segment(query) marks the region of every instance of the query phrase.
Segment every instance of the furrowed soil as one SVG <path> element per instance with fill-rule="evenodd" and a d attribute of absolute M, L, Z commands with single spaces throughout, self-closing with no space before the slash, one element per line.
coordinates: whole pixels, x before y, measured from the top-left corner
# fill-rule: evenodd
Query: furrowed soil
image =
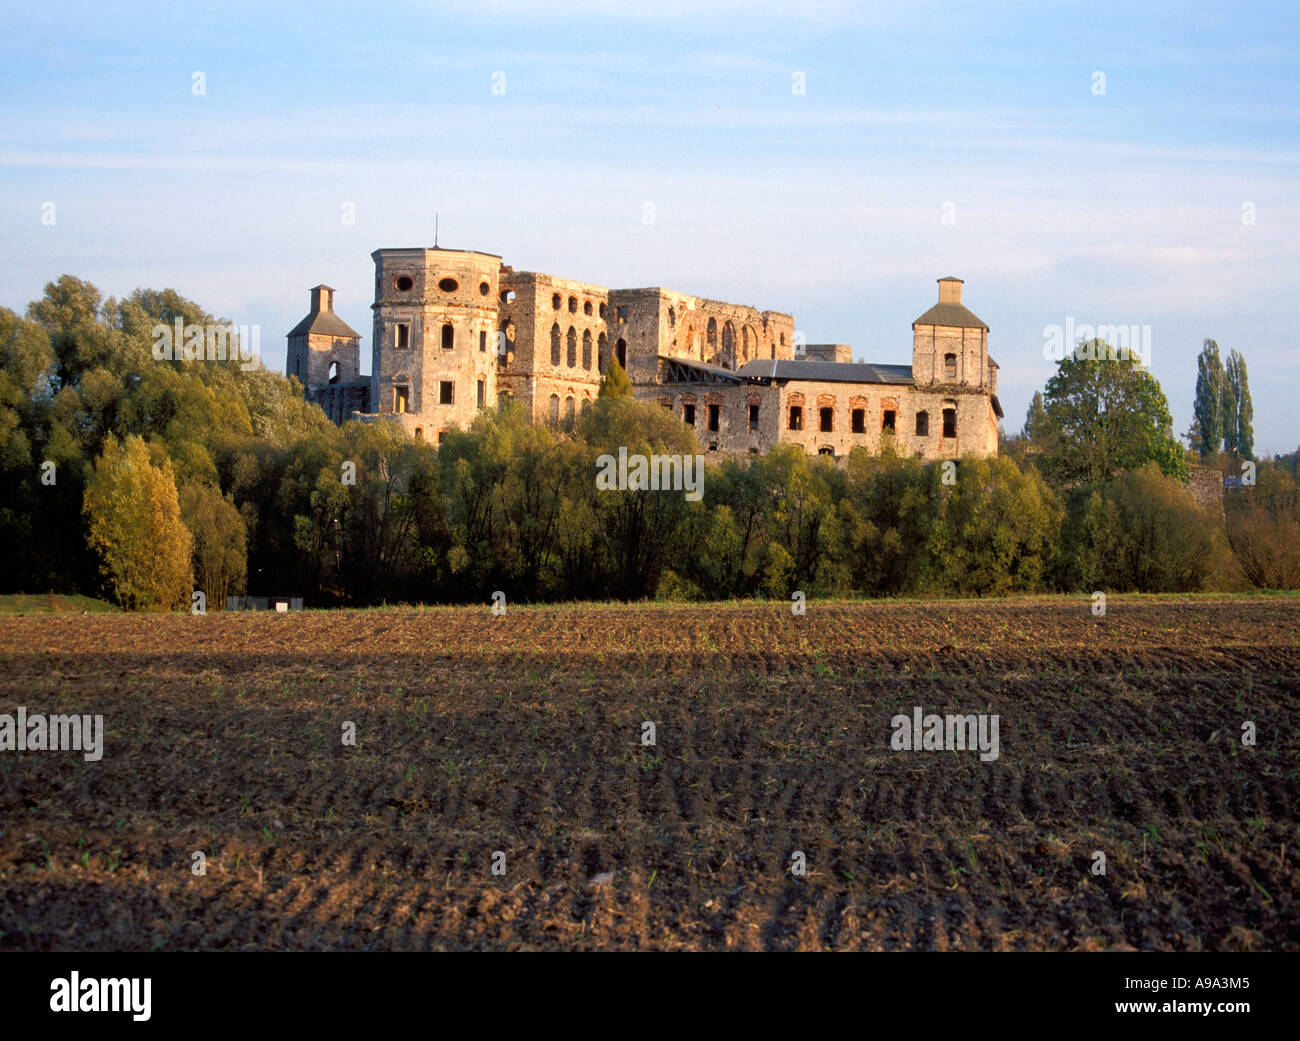
<path fill-rule="evenodd" d="M 1088 599 L 809 605 L 800 618 L 786 604 L 511 607 L 499 618 L 486 607 L 274 614 L 0 617 L 0 712 L 103 714 L 106 737 L 100 762 L 73 751 L 0 751 L 0 950 L 288 949 L 1300 949 L 1300 734 L 1300 598 L 1111 598 L 1105 617 L 1093 617 Z M 919 706 L 926 713 L 999 715 L 999 753 L 894 750 L 891 721 Z M 1242 743 L 1244 722 L 1254 723 L 1255 746 Z"/>

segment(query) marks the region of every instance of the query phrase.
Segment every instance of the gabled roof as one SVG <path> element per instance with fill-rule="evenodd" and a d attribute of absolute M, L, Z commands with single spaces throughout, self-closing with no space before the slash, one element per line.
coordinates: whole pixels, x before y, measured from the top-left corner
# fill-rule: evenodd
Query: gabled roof
<path fill-rule="evenodd" d="M 962 304 L 956 303 L 941 302 L 936 304 L 912 323 L 914 328 L 918 325 L 942 326 L 960 328 L 975 328 L 989 331 L 987 325 Z"/>
<path fill-rule="evenodd" d="M 752 379 L 830 382 L 893 384 L 907 384 L 912 382 L 912 366 L 870 364 L 866 363 L 841 363 L 818 360 L 802 360 L 790 361 L 757 359 L 739 368 L 738 375 Z"/>
<path fill-rule="evenodd" d="M 360 338 L 360 334 L 355 331 L 332 311 L 317 311 L 309 314 L 288 333 L 288 338 L 307 334 L 354 338 Z"/>

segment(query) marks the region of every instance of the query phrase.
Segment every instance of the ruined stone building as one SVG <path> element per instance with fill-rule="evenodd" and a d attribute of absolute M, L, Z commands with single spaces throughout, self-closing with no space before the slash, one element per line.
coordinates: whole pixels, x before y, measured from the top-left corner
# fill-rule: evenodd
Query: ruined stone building
<path fill-rule="evenodd" d="M 333 289 L 322 285 L 311 290 L 312 312 L 289 333 L 287 369 L 335 422 L 382 417 L 399 422 L 415 436 L 439 442 L 447 430 L 466 427 L 479 411 L 511 396 L 539 423 L 564 428 L 595 400 L 604 371 L 613 357 L 627 370 L 637 397 L 658 402 L 692 427 L 708 450 L 760 453 L 783 440 L 822 454 L 843 455 L 857 444 L 876 450 L 890 437 L 901 452 L 931 459 L 997 453 L 997 366 L 988 353 L 988 327 L 962 303 L 962 279 L 940 278 L 938 301 L 912 323 L 912 365 L 853 363 L 848 345 L 796 343 L 793 316 L 657 288 L 615 289 L 540 273 L 514 270 L 495 255 L 436 247 L 376 250 L 371 376 L 360 376 L 360 336 L 333 312 Z"/>

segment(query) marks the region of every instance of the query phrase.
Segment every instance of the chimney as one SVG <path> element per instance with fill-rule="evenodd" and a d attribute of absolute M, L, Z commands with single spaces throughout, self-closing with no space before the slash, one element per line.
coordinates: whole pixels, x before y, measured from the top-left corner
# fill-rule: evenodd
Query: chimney
<path fill-rule="evenodd" d="M 937 280 L 939 284 L 939 303 L 946 303 L 961 304 L 961 297 L 963 280 L 951 275 Z"/>
<path fill-rule="evenodd" d="M 311 289 L 311 314 L 326 313 L 332 313 L 332 304 L 334 292 L 332 288 L 322 284 Z"/>

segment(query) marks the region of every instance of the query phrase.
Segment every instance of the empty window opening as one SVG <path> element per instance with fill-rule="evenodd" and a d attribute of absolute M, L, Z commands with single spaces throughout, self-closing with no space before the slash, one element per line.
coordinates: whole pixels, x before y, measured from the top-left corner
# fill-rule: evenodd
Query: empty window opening
<path fill-rule="evenodd" d="M 479 409 L 486 408 L 486 381 L 480 378 L 477 382 L 477 395 L 476 402 Z"/>
<path fill-rule="evenodd" d="M 561 309 L 562 298 L 560 293 L 554 293 L 552 297 L 552 308 L 557 311 Z"/>
<path fill-rule="evenodd" d="M 915 434 L 918 436 L 928 436 L 928 412 L 922 411 L 917 413 L 915 421 Z"/>
<path fill-rule="evenodd" d="M 708 430 L 712 432 L 719 432 L 720 420 L 720 405 L 716 404 L 707 404 L 707 420 Z"/>
<path fill-rule="evenodd" d="M 577 298 L 571 295 L 568 299 L 568 309 L 570 313 L 576 313 L 578 304 Z"/>
<path fill-rule="evenodd" d="M 561 332 L 557 323 L 552 325 L 550 336 L 550 361 L 553 366 L 559 366 L 561 359 Z"/>
<path fill-rule="evenodd" d="M 605 318 L 607 317 L 607 306 L 605 302 L 601 302 L 599 306 L 599 313 L 600 317 Z"/>
<path fill-rule="evenodd" d="M 414 431 L 414 435 L 417 440 L 423 440 L 423 427 L 416 427 Z"/>
<path fill-rule="evenodd" d="M 818 449 L 818 454 L 822 456 L 827 456 L 834 457 L 835 453 L 834 448 L 830 446 L 823 446 Z"/>
<path fill-rule="evenodd" d="M 833 432 L 833 419 L 834 411 L 832 407 L 823 407 L 819 409 L 819 428 L 821 432 Z"/>
<path fill-rule="evenodd" d="M 481 282 L 479 288 L 480 295 L 486 297 L 490 291 L 490 286 L 488 282 Z"/>
<path fill-rule="evenodd" d="M 565 400 L 564 418 L 566 426 L 571 427 L 575 419 L 575 398 L 569 395 Z"/>
<path fill-rule="evenodd" d="M 439 405 L 450 405 L 454 404 L 454 383 L 451 381 L 439 381 Z"/>
<path fill-rule="evenodd" d="M 328 373 L 328 383 L 333 384 L 338 383 L 340 378 L 339 363 L 336 361 L 332 361 L 329 366 Z"/>
<path fill-rule="evenodd" d="M 570 327 L 567 334 L 567 346 L 566 359 L 568 368 L 574 368 L 577 364 L 577 340 L 576 333 L 573 327 Z"/>
<path fill-rule="evenodd" d="M 394 413 L 405 413 L 409 411 L 409 388 L 404 386 L 394 387 Z"/>
<path fill-rule="evenodd" d="M 450 323 L 443 323 L 441 331 L 441 347 L 445 350 L 450 350 L 454 349 L 454 326 Z"/>
<path fill-rule="evenodd" d="M 616 348 L 616 354 L 620 367 L 626 369 L 626 341 L 621 338 L 617 341 Z"/>
<path fill-rule="evenodd" d="M 410 326 L 406 323 L 400 323 L 395 326 L 395 339 L 394 341 L 396 349 L 402 350 L 409 349 L 410 345 Z"/>
<path fill-rule="evenodd" d="M 750 430 L 757 430 L 759 426 L 759 406 L 754 404 L 748 405 L 748 425 Z"/>
<path fill-rule="evenodd" d="M 851 411 L 851 431 L 858 434 L 865 433 L 865 409 L 858 408 Z"/>
<path fill-rule="evenodd" d="M 593 314 L 593 306 L 590 300 L 584 302 L 584 314 L 589 316 Z"/>
<path fill-rule="evenodd" d="M 803 429 L 803 410 L 802 406 L 794 405 L 789 407 L 789 421 L 788 425 L 789 429 L 798 431 Z"/>
<path fill-rule="evenodd" d="M 447 432 L 445 429 L 437 431 L 436 439 L 438 444 L 442 444 L 445 438 Z"/>
<path fill-rule="evenodd" d="M 956 379 L 956 355 L 952 353 L 944 354 L 944 374 L 946 379 Z"/>
<path fill-rule="evenodd" d="M 552 394 L 549 398 L 548 418 L 551 426 L 558 426 L 559 420 L 559 410 L 560 400 L 558 394 Z"/>
<path fill-rule="evenodd" d="M 486 353 L 487 345 L 487 334 L 485 330 L 481 330 L 479 334 L 479 348 L 480 352 Z"/>
<path fill-rule="evenodd" d="M 942 436 L 946 438 L 955 438 L 957 435 L 957 416 L 956 409 L 950 408 L 944 408 L 942 417 L 943 429 Z"/>
<path fill-rule="evenodd" d="M 592 348 L 593 344 L 590 329 L 583 332 L 582 349 L 582 368 L 590 371 L 592 362 Z"/>
<path fill-rule="evenodd" d="M 446 277 L 439 281 L 438 285 L 441 290 L 448 293 L 456 291 L 459 288 L 458 283 L 454 278 Z"/>
<path fill-rule="evenodd" d="M 896 414 L 894 410 L 884 410 L 882 422 L 882 431 L 893 433 L 895 432 L 895 428 Z"/>
<path fill-rule="evenodd" d="M 683 405 L 683 421 L 686 425 L 695 426 L 695 405 L 692 403 L 687 403 Z"/>
<path fill-rule="evenodd" d="M 506 303 L 511 303 L 516 299 L 516 295 L 513 290 L 503 289 L 499 295 L 501 302 Z"/>
<path fill-rule="evenodd" d="M 395 281 L 395 285 L 398 290 L 404 292 L 410 291 L 413 287 L 414 283 L 412 277 L 405 275 L 401 275 Z"/>
<path fill-rule="evenodd" d="M 627 305 L 617 307 L 616 312 L 616 319 L 618 324 L 625 324 L 628 320 L 629 309 Z"/>

